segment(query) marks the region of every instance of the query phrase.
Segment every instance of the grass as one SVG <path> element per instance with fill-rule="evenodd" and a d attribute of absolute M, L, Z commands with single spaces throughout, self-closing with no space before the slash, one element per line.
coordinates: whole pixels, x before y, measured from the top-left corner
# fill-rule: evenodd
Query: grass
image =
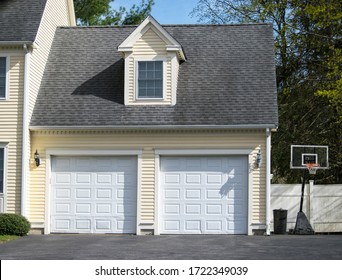
<path fill-rule="evenodd" d="M 19 236 L 11 235 L 0 235 L 0 244 L 3 243 L 13 240 L 17 239 L 18 237 L 19 239 Z"/>

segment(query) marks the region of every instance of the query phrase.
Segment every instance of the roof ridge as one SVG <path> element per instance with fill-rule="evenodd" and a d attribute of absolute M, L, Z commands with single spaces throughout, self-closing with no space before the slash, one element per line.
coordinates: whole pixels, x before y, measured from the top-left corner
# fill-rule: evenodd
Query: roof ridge
<path fill-rule="evenodd" d="M 262 22 L 258 23 L 249 23 L 229 24 L 161 24 L 162 27 L 222 27 L 237 26 L 235 27 L 244 26 L 251 26 L 255 25 L 257 26 L 259 25 L 272 26 L 272 23 L 265 23 Z M 57 28 L 64 29 L 103 29 L 130 28 L 135 28 L 139 26 L 137 25 L 117 25 L 113 26 L 109 25 L 99 26 L 101 25 L 98 25 L 94 26 L 60 26 Z"/>
<path fill-rule="evenodd" d="M 56 28 L 65 29 L 99 29 L 122 28 L 135 28 L 138 26 L 136 25 L 127 25 L 123 26 L 60 26 Z"/>

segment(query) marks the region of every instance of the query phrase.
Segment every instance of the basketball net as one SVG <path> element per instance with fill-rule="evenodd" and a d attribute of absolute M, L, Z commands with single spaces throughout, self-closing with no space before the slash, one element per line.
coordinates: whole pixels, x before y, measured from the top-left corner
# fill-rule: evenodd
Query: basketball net
<path fill-rule="evenodd" d="M 319 164 L 311 163 L 307 163 L 306 166 L 309 172 L 309 174 L 316 174 L 317 170 L 320 166 Z"/>

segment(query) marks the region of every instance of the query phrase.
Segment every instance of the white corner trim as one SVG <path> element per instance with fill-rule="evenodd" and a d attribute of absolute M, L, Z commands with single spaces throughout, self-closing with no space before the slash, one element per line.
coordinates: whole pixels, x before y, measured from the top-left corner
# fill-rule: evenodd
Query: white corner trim
<path fill-rule="evenodd" d="M 141 235 L 141 230 L 140 226 L 141 222 L 141 191 L 142 165 L 142 153 L 141 153 L 137 155 L 137 194 L 136 221 L 136 233 L 137 235 Z"/>
<path fill-rule="evenodd" d="M 177 66 L 179 64 L 178 61 L 177 56 L 178 55 L 174 54 L 173 55 L 171 58 L 171 105 L 176 105 L 177 90 L 177 86 L 178 72 L 179 70 Z"/>
<path fill-rule="evenodd" d="M 28 48 L 25 55 L 24 76 L 24 85 L 23 108 L 23 125 L 22 130 L 23 128 L 22 137 L 22 163 L 21 186 L 21 215 L 26 217 L 28 214 L 27 209 L 28 211 L 27 202 L 28 202 L 27 195 L 28 176 L 29 158 L 30 153 L 29 150 L 29 119 L 28 114 L 29 108 L 29 95 L 30 91 L 29 87 L 30 83 L 30 60 L 31 54 Z"/>
<path fill-rule="evenodd" d="M 51 156 L 52 155 L 48 154 L 46 156 L 46 164 L 45 171 L 46 175 L 45 180 L 45 217 L 44 234 L 49 234 L 51 229 L 50 220 L 51 202 L 50 204 L 51 190 Z"/>
<path fill-rule="evenodd" d="M 160 178 L 159 174 L 160 166 L 160 155 L 156 153 L 155 154 L 155 195 L 154 200 L 155 204 L 154 209 L 155 216 L 154 214 L 155 219 L 154 224 L 154 234 L 156 235 L 160 235 L 159 224 L 160 224 L 159 219 L 160 219 L 159 212 L 160 199 L 159 188 L 161 184 L 160 183 Z"/>
<path fill-rule="evenodd" d="M 252 220 L 253 214 L 253 163 L 253 154 L 251 150 L 251 153 L 248 154 L 248 183 L 247 181 L 248 189 L 248 207 L 247 211 L 248 215 L 247 220 L 247 225 L 248 235 L 252 235 L 253 233 L 253 228 L 252 224 L 253 218 Z"/>
<path fill-rule="evenodd" d="M 130 83 L 129 74 L 130 76 L 130 61 L 132 58 L 132 53 L 129 54 L 125 53 L 124 70 L 124 104 L 125 106 L 129 105 Z M 131 90 L 135 91 L 134 86 L 136 85 L 133 85 L 133 89 Z M 134 67 L 134 59 L 133 61 L 133 69 Z M 133 70 L 133 76 L 134 74 L 134 68 Z"/>
<path fill-rule="evenodd" d="M 266 180 L 266 235 L 270 235 L 271 212 L 271 133 L 270 129 L 266 129 Z"/>
<path fill-rule="evenodd" d="M 69 21 L 70 26 L 76 26 L 76 20 L 74 6 L 73 0 L 67 0 L 69 16 L 70 22 Z"/>
<path fill-rule="evenodd" d="M 3 172 L 3 193 L 1 195 L 3 202 L 3 211 L 6 212 L 7 208 L 7 186 L 8 164 L 8 144 L 10 143 L 6 143 L 0 142 L 0 148 L 2 148 L 4 149 Z"/>

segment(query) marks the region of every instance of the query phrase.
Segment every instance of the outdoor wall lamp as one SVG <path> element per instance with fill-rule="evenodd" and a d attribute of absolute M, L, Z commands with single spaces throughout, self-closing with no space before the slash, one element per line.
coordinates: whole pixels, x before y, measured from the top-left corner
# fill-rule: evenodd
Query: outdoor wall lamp
<path fill-rule="evenodd" d="M 259 169 L 260 168 L 262 161 L 262 156 L 260 148 L 256 156 L 256 165 Z"/>
<path fill-rule="evenodd" d="M 40 156 L 36 148 L 36 151 L 34 155 L 34 159 L 37 167 L 39 167 L 40 163 Z"/>

